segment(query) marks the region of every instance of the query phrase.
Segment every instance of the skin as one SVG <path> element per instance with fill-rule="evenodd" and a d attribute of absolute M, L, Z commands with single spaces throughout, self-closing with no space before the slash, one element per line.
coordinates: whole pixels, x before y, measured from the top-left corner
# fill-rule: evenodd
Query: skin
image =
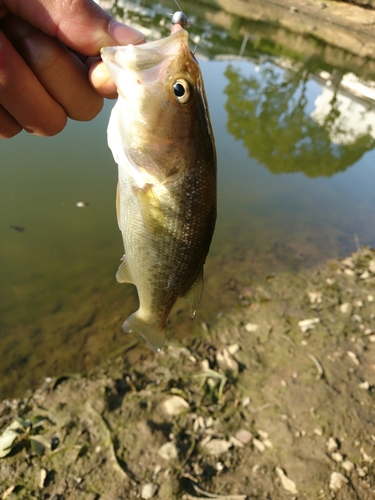
<path fill-rule="evenodd" d="M 68 118 L 84 121 L 91 120 L 99 113 L 103 105 L 103 97 L 112 98 L 117 97 L 116 87 L 99 56 L 100 48 L 104 46 L 135 44 L 145 43 L 144 35 L 132 28 L 118 22 L 91 0 L 0 0 L 0 138 L 11 138 L 24 129 L 29 133 L 41 136 L 51 136 L 60 132 L 65 126 Z"/>

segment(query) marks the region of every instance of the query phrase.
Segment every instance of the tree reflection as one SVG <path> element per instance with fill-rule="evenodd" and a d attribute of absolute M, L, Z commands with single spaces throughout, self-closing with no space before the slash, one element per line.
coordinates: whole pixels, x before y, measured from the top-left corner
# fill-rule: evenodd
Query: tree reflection
<path fill-rule="evenodd" d="M 278 68 L 269 62 L 261 66 L 256 76 L 245 77 L 236 65 L 228 65 L 225 74 L 229 81 L 225 91 L 227 95 L 226 109 L 228 113 L 228 130 L 237 140 L 242 140 L 250 155 L 268 168 L 272 173 L 287 173 L 302 172 L 308 177 L 330 176 L 349 167 L 361 158 L 364 153 L 375 146 L 375 140 L 368 134 L 355 138 L 352 144 L 334 144 L 331 140 L 334 125 L 340 113 L 337 103 L 337 91 L 342 75 L 337 75 L 333 82 L 335 91 L 330 104 L 330 111 L 325 117 L 322 126 L 313 120 L 306 110 L 307 100 L 307 82 L 312 68 L 305 65 L 297 73 L 285 71 L 284 75 Z"/>

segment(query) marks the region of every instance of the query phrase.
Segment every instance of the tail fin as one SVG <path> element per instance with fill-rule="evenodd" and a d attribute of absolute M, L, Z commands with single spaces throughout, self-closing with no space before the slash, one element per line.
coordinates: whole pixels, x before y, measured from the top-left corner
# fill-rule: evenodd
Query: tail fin
<path fill-rule="evenodd" d="M 127 318 L 122 327 L 125 333 L 132 333 L 134 332 L 140 334 L 151 347 L 155 352 L 160 351 L 164 344 L 166 333 L 166 329 L 159 329 L 154 326 L 147 323 L 139 317 L 138 311 Z"/>

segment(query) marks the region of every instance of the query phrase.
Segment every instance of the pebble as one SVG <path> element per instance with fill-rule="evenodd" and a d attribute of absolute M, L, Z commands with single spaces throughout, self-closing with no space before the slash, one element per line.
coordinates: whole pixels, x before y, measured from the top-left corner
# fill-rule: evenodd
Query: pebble
<path fill-rule="evenodd" d="M 253 440 L 252 442 L 255 448 L 259 451 L 263 453 L 265 451 L 266 447 L 263 442 L 257 439 L 258 438 L 253 438 Z"/>
<path fill-rule="evenodd" d="M 326 444 L 328 452 L 331 453 L 337 450 L 339 446 L 339 444 L 337 440 L 334 437 L 330 436 Z"/>
<path fill-rule="evenodd" d="M 344 271 L 345 274 L 349 276 L 354 276 L 355 274 L 355 272 L 351 269 L 346 268 Z"/>
<path fill-rule="evenodd" d="M 181 413 L 190 409 L 190 406 L 182 397 L 175 395 L 167 399 L 163 402 L 163 407 L 166 413 L 171 416 L 176 416 L 181 414 Z"/>
<path fill-rule="evenodd" d="M 340 305 L 340 312 L 342 312 L 344 314 L 350 312 L 351 308 L 351 304 L 349 302 L 345 302 Z"/>
<path fill-rule="evenodd" d="M 221 439 L 212 439 L 204 445 L 204 448 L 207 454 L 214 456 L 217 456 L 223 453 L 227 452 L 232 445 L 233 444 L 229 441 Z"/>
<path fill-rule="evenodd" d="M 343 265 L 349 268 L 354 268 L 354 264 L 352 258 L 350 257 L 348 257 L 344 259 L 343 258 L 342 263 Z"/>
<path fill-rule="evenodd" d="M 167 442 L 160 447 L 158 451 L 158 455 L 162 458 L 166 460 L 170 460 L 174 459 L 178 457 L 178 450 L 176 446 L 173 442 Z"/>
<path fill-rule="evenodd" d="M 320 319 L 316 317 L 315 318 L 307 319 L 299 321 L 298 324 L 302 332 L 303 333 L 304 333 L 315 328 L 315 324 L 319 323 L 320 321 Z"/>
<path fill-rule="evenodd" d="M 236 376 L 239 372 L 239 365 L 238 363 L 229 352 L 227 348 L 222 348 L 224 349 L 219 350 L 216 356 L 216 360 L 219 367 L 220 368 L 225 372 L 230 371 Z"/>
<path fill-rule="evenodd" d="M 347 351 L 347 354 L 351 359 L 354 363 L 355 364 L 358 366 L 360 364 L 357 356 L 354 352 L 350 351 Z"/>
<path fill-rule="evenodd" d="M 365 390 L 369 390 L 370 386 L 370 385 L 368 381 L 365 381 L 361 383 L 357 386 L 361 389 Z"/>
<path fill-rule="evenodd" d="M 235 435 L 236 439 L 237 439 L 244 444 L 247 444 L 252 440 L 253 436 L 251 432 L 245 429 L 240 429 Z"/>
<path fill-rule="evenodd" d="M 242 406 L 245 408 L 250 404 L 251 400 L 249 397 L 244 397 L 242 400 Z"/>
<path fill-rule="evenodd" d="M 258 325 L 253 323 L 247 323 L 244 327 L 246 331 L 250 333 L 254 332 L 258 329 Z"/>
<path fill-rule="evenodd" d="M 353 470 L 354 468 L 354 463 L 348 460 L 344 460 L 342 463 L 342 467 L 347 471 L 349 472 Z"/>
<path fill-rule="evenodd" d="M 369 302 L 373 302 L 375 300 L 373 295 L 369 294 L 367 297 L 367 301 Z"/>
<path fill-rule="evenodd" d="M 330 477 L 330 479 L 329 488 L 333 491 L 337 491 L 341 489 L 344 485 L 348 483 L 348 479 L 345 476 L 338 472 L 333 472 Z"/>
<path fill-rule="evenodd" d="M 313 292 L 308 292 L 309 299 L 311 304 L 318 304 L 322 302 L 322 292 L 312 291 Z"/>
<path fill-rule="evenodd" d="M 276 472 L 280 480 L 283 489 L 290 493 L 295 495 L 298 494 L 298 490 L 297 490 L 295 482 L 288 478 L 284 471 L 279 467 L 276 467 Z"/>
<path fill-rule="evenodd" d="M 157 486 L 155 484 L 151 483 L 146 483 L 142 488 L 141 494 L 141 498 L 145 500 L 150 499 L 154 496 L 157 490 Z"/>
<path fill-rule="evenodd" d="M 342 462 L 343 462 L 343 457 L 340 453 L 336 452 L 332 453 L 331 457 L 334 461 L 339 463 Z"/>
<path fill-rule="evenodd" d="M 369 263 L 369 271 L 374 274 L 375 274 L 375 259 L 372 259 Z"/>

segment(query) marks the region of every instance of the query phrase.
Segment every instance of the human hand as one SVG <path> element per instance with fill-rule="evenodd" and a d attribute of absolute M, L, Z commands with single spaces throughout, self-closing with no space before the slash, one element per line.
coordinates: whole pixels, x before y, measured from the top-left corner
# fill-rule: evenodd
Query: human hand
<path fill-rule="evenodd" d="M 0 0 L 0 138 L 11 138 L 23 129 L 35 135 L 48 136 L 55 135 L 65 127 L 67 118 L 84 121 L 94 118 L 100 111 L 103 105 L 103 96 L 111 98 L 116 96 L 116 88 L 103 64 L 98 59 L 100 47 L 114 45 L 139 44 L 145 41 L 141 33 L 115 20 L 91 0 Z"/>

